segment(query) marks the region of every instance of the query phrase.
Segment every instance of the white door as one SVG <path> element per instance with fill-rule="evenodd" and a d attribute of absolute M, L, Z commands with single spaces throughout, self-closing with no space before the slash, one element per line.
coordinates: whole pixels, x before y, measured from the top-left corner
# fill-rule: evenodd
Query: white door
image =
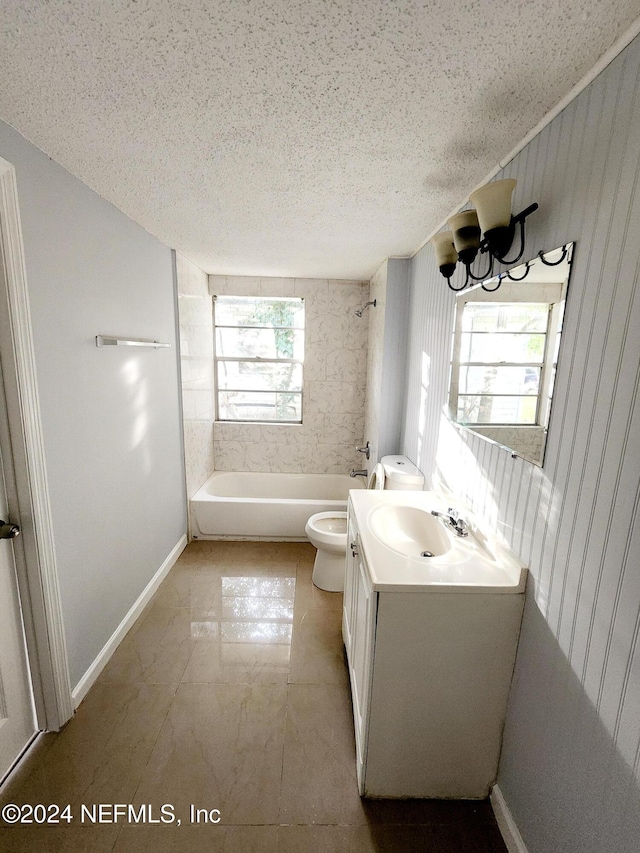
<path fill-rule="evenodd" d="M 0 782 L 36 732 L 36 723 L 17 581 L 12 538 L 0 538 Z M 5 476 L 0 455 L 0 519 L 8 525 L 9 521 L 5 483 Z M 0 417 L 6 420 L 4 393 L 0 386 Z M 0 535 L 12 533 L 7 526 L 0 526 Z M 0 450 L 9 451 L 3 446 Z"/>

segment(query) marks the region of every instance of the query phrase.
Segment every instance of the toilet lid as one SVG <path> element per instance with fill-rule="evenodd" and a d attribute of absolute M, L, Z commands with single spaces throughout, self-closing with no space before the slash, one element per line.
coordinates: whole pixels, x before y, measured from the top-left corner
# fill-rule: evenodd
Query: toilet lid
<path fill-rule="evenodd" d="M 374 468 L 367 485 L 367 489 L 380 490 L 384 489 L 385 476 L 384 469 L 381 463 L 377 463 Z"/>

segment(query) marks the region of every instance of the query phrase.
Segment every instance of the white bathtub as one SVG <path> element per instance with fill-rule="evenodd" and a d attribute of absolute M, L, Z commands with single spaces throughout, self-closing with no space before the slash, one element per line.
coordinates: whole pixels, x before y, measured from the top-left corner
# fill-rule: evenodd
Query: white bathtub
<path fill-rule="evenodd" d="M 349 490 L 365 488 L 363 478 L 339 474 L 296 474 L 215 472 L 190 501 L 192 536 L 199 539 L 227 538 L 306 541 L 305 525 L 309 517 L 315 513 L 334 510 L 345 511 Z"/>

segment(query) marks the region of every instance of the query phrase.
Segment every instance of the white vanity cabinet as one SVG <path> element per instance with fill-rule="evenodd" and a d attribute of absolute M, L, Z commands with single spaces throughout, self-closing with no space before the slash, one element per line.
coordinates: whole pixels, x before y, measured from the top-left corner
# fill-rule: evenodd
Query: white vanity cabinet
<path fill-rule="evenodd" d="M 371 678 L 370 673 L 373 657 L 373 645 L 375 633 L 376 612 L 378 596 L 373 591 L 360 551 L 360 544 L 357 531 L 350 520 L 344 598 L 343 625 L 343 634 L 349 666 L 355 729 L 358 782 L 362 794 L 363 756 L 365 752 L 364 739 L 366 735 L 366 726 Z"/>
<path fill-rule="evenodd" d="M 359 531 L 357 515 L 350 500 L 343 620 L 343 636 L 346 648 L 353 701 L 359 792 L 364 797 L 397 797 L 485 798 L 495 780 L 507 703 L 525 594 L 454 590 L 429 585 L 386 589 L 373 582 L 368 560 L 381 558 L 379 553 L 366 553 Z"/>

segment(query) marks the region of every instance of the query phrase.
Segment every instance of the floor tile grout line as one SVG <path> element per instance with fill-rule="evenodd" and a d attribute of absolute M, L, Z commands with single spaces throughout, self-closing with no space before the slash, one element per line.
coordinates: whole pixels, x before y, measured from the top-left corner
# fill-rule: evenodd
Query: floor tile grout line
<path fill-rule="evenodd" d="M 171 701 L 168 705 L 164 716 L 157 729 L 157 733 L 148 755 L 147 761 L 141 769 L 138 781 L 129 801 L 133 803 L 140 788 L 146 771 L 149 766 L 151 759 L 158 742 L 160 735 L 169 715 L 175 701 L 180 684 L 178 683 L 175 688 Z M 116 836 L 112 850 L 112 853 L 116 846 L 123 830 L 126 824 L 123 824 Z"/>

